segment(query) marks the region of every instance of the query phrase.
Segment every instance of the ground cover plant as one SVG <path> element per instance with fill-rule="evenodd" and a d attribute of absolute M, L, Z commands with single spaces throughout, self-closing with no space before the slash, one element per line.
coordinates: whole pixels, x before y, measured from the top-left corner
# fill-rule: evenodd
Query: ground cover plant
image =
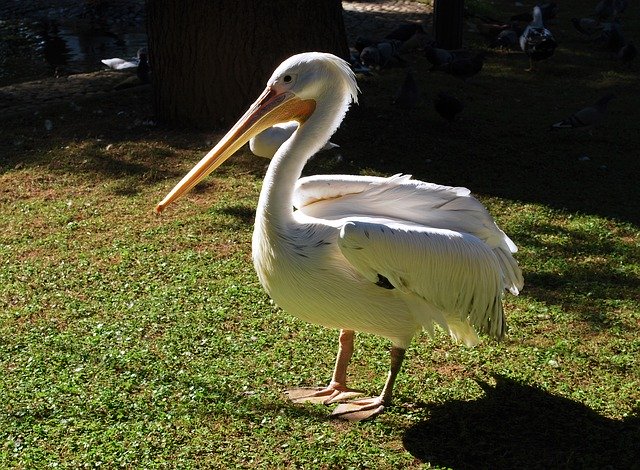
<path fill-rule="evenodd" d="M 637 112 L 640 106 L 638 64 L 628 69 L 571 30 L 570 16 L 583 16 L 583 2 L 564 2 L 555 32 L 561 45 L 555 55 L 531 74 L 524 54 L 490 49 L 484 69 L 470 84 L 428 71 L 428 62 L 418 55 L 408 58 L 423 96 L 420 107 L 399 111 L 391 100 L 406 71 L 393 68 L 359 80 L 363 95 L 333 139 L 342 148 L 316 156 L 305 172 L 378 174 L 409 173 L 422 180 L 471 188 L 517 245 L 526 283 L 521 296 L 505 298 L 510 335 L 500 344 L 487 339 L 473 350 L 451 343 L 442 333 L 435 341 L 422 334 L 414 340 L 397 384 L 394 405 L 372 422 L 350 424 L 327 419 L 327 407 L 291 405 L 280 392 L 288 386 L 326 384 L 333 368 L 337 333 L 298 321 L 273 305 L 258 283 L 249 256 L 254 211 L 266 162 L 243 150 L 160 218 L 153 213 L 154 205 L 224 132 L 197 132 L 150 125 L 149 89 L 141 88 L 0 118 L 0 467 L 5 468 L 574 468 L 638 468 L 640 457 L 640 223 Z M 388 365 L 388 342 L 379 338 L 358 334 L 350 378 L 354 387 L 373 393 L 380 391 Z M 616 94 L 605 123 L 590 134 L 550 133 L 547 126 L 610 91 Z M 434 112 L 430 100 L 444 88 L 467 102 L 459 121 L 449 125 Z M 631 8 L 624 21 L 626 35 L 638 37 L 638 10 Z M 479 47 L 482 39 L 468 35 L 470 47 Z M 514 5 L 493 7 L 511 14 Z"/>

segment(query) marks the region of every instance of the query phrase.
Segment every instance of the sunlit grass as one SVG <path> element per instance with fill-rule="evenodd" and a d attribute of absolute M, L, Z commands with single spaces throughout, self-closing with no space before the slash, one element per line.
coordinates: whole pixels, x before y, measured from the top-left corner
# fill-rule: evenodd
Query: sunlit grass
<path fill-rule="evenodd" d="M 521 296 L 504 298 L 510 333 L 501 344 L 487 339 L 473 350 L 451 343 L 442 333 L 434 340 L 420 334 L 411 346 L 397 384 L 395 404 L 373 422 L 352 425 L 326 419 L 328 408 L 292 406 L 280 393 L 287 386 L 326 384 L 333 366 L 337 333 L 298 321 L 276 307 L 258 284 L 250 259 L 253 215 L 266 163 L 244 150 L 160 218 L 152 208 L 219 136 L 131 124 L 149 114 L 146 92 L 125 104 L 116 100 L 82 102 L 84 109 L 101 109 L 91 120 L 69 107 L 2 120 L 0 199 L 0 467 L 7 468 L 341 468 L 400 468 L 437 467 L 533 468 L 537 464 L 575 468 L 634 468 L 638 461 L 640 387 L 640 245 L 637 142 L 634 114 L 640 107 L 637 74 L 595 64 L 574 39 L 561 50 L 571 61 L 548 61 L 536 75 L 522 71 L 528 63 L 520 54 L 494 54 L 476 83 L 465 84 L 440 74 L 429 74 L 421 57 L 414 62 L 425 99 L 420 109 L 397 113 L 390 100 L 405 72 L 395 69 L 361 81 L 362 105 L 352 109 L 336 137 L 342 159 L 331 153 L 318 156 L 305 171 L 374 174 L 410 173 L 427 181 L 470 187 L 518 246 L 526 284 Z M 549 123 L 612 87 L 620 95 L 605 126 L 589 136 L 548 133 Z M 388 367 L 388 341 L 359 334 L 350 375 L 354 387 L 378 394 Z M 459 122 L 449 126 L 433 112 L 429 101 L 441 89 L 450 89 L 468 104 Z M 55 123 L 51 134 L 41 127 L 45 118 Z"/>

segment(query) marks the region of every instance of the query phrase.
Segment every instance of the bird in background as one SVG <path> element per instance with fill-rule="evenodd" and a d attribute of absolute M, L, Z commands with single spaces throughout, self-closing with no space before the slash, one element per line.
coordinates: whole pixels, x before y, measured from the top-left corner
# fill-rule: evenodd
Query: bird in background
<path fill-rule="evenodd" d="M 592 130 L 596 125 L 600 124 L 606 115 L 609 102 L 616 96 L 612 93 L 608 93 L 599 99 L 592 105 L 583 108 L 566 118 L 552 124 L 550 130 L 573 129 Z"/>
<path fill-rule="evenodd" d="M 603 23 L 602 31 L 595 41 L 601 47 L 605 50 L 617 54 L 621 48 L 625 45 L 626 41 L 622 29 L 621 24 L 619 20 L 615 20 L 611 22 Z"/>
<path fill-rule="evenodd" d="M 557 46 L 557 43 L 552 33 L 544 25 L 542 11 L 538 5 L 533 8 L 533 20 L 525 29 L 520 37 L 520 46 L 522 50 L 530 59 L 530 67 L 526 71 L 533 71 L 534 67 L 534 63 L 548 58 L 552 56 Z"/>
<path fill-rule="evenodd" d="M 360 36 L 356 37 L 354 44 L 355 49 L 360 55 L 366 47 L 377 47 L 377 45 L 384 43 L 389 43 L 393 45 L 398 54 L 422 48 L 425 44 L 429 44 L 432 40 L 426 32 L 422 24 L 410 22 L 399 24 L 399 25 L 380 39 L 375 39 L 370 37 Z"/>
<path fill-rule="evenodd" d="M 133 70 L 135 67 L 136 77 L 127 77 L 121 82 L 114 86 L 114 89 L 119 90 L 150 83 L 151 79 L 151 69 L 149 65 L 147 47 L 138 49 L 135 59 L 127 60 L 118 58 L 106 59 L 101 60 L 102 63 L 108 67 L 115 70 Z"/>
<path fill-rule="evenodd" d="M 637 57 L 638 52 L 633 42 L 629 42 L 622 46 L 618 52 L 618 58 L 623 65 L 630 67 L 633 60 Z"/>
<path fill-rule="evenodd" d="M 454 96 L 449 93 L 444 91 L 440 91 L 434 100 L 434 108 L 438 114 L 449 122 L 453 122 L 458 114 L 464 110 L 464 103 Z"/>
<path fill-rule="evenodd" d="M 613 20 L 617 18 L 627 9 L 628 5 L 628 0 L 600 0 L 596 5 L 594 12 L 597 19 L 604 20 Z"/>
<path fill-rule="evenodd" d="M 597 34 L 601 34 L 603 29 L 602 23 L 597 19 L 588 17 L 580 18 L 575 18 L 575 17 L 570 20 L 575 29 L 582 34 L 589 38 L 593 38 Z"/>
<path fill-rule="evenodd" d="M 404 60 L 400 57 L 401 41 L 391 39 L 389 40 L 385 40 L 376 44 L 364 47 L 360 55 L 360 61 L 364 66 L 381 69 L 392 65 L 404 63 Z"/>
<path fill-rule="evenodd" d="M 453 59 L 453 53 L 445 49 L 436 47 L 432 45 L 426 45 L 424 49 L 424 54 L 428 61 L 434 66 L 438 66 L 447 63 L 451 62 Z"/>
<path fill-rule="evenodd" d="M 149 63 L 148 56 L 148 52 L 146 48 L 140 48 L 137 53 L 138 64 L 136 68 L 136 75 L 142 83 L 150 83 L 151 77 L 150 79 L 151 69 Z"/>
<path fill-rule="evenodd" d="M 542 21 L 545 23 L 549 20 L 556 18 L 558 13 L 558 6 L 556 2 L 547 2 L 536 4 L 540 9 L 542 17 Z M 530 11 L 514 15 L 509 20 L 514 21 L 520 22 L 529 23 L 535 18 Z"/>
<path fill-rule="evenodd" d="M 437 71 L 441 71 L 449 74 L 464 81 L 468 80 L 479 73 L 483 67 L 486 55 L 485 51 L 481 51 L 469 56 L 454 55 L 452 61 L 438 65 L 434 65 L 430 70 Z"/>
<path fill-rule="evenodd" d="M 278 124 L 266 129 L 250 139 L 249 144 L 250 149 L 253 154 L 261 157 L 271 159 L 283 143 L 289 139 L 298 127 L 298 121 L 289 122 Z M 329 150 L 340 146 L 329 141 L 319 150 Z"/>
<path fill-rule="evenodd" d="M 505 29 L 499 32 L 495 39 L 490 43 L 490 47 L 497 48 L 499 47 L 508 49 L 515 48 L 519 43 L 519 38 L 522 32 L 518 30 L 515 26 L 511 28 Z"/>
<path fill-rule="evenodd" d="M 389 39 L 398 40 L 404 43 L 409 40 L 413 38 L 416 34 L 426 34 L 426 33 L 422 25 L 418 23 L 409 22 L 403 23 L 394 28 L 394 29 L 385 35 L 385 39 Z"/>
<path fill-rule="evenodd" d="M 141 66 L 144 74 L 149 72 L 148 54 L 146 48 L 139 48 L 135 58 L 129 59 L 114 58 L 108 59 L 102 59 L 101 62 L 108 67 L 114 70 L 123 70 L 134 69 L 138 70 Z"/>
<path fill-rule="evenodd" d="M 277 305 L 302 320 L 340 331 L 338 351 L 332 378 L 326 387 L 289 389 L 286 394 L 292 402 L 338 403 L 331 416 L 351 420 L 368 419 L 380 413 L 392 400 L 394 386 L 407 349 L 415 334 L 424 329 L 432 335 L 437 324 L 454 339 L 470 346 L 478 342 L 480 332 L 501 339 L 506 330 L 502 301 L 505 290 L 517 295 L 523 285 L 522 273 L 512 254 L 518 249 L 478 200 L 466 188 L 437 185 L 398 175 L 389 178 L 353 175 L 317 175 L 299 179 L 306 161 L 328 141 L 343 119 L 351 103 L 357 101 L 358 89 L 354 73 L 345 61 L 328 53 L 310 52 L 292 56 L 275 69 L 263 93 L 215 147 L 156 206 L 159 213 L 223 163 L 255 135 L 279 123 L 296 120 L 300 126 L 275 154 L 265 176 L 257 207 L 252 246 L 252 258 L 260 283 Z M 355 331 L 382 336 L 391 342 L 390 369 L 381 394 L 352 400 L 361 393 L 347 386 L 347 367 L 353 355 Z"/>
<path fill-rule="evenodd" d="M 408 70 L 405 75 L 403 82 L 396 94 L 392 103 L 403 109 L 411 109 L 421 105 L 421 93 L 411 70 Z"/>

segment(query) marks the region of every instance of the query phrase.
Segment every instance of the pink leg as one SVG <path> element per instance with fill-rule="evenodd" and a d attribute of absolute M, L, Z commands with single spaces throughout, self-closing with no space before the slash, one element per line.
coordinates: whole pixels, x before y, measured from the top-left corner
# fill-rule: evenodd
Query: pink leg
<path fill-rule="evenodd" d="M 390 404 L 392 400 L 393 390 L 394 384 L 401 367 L 405 354 L 405 350 L 394 346 L 391 350 L 391 365 L 387 380 L 380 396 L 376 397 L 361 399 L 346 403 L 342 403 L 333 411 L 332 416 L 351 421 L 359 421 L 371 418 L 379 414 L 384 410 L 384 406 Z"/>
<path fill-rule="evenodd" d="M 317 403 L 328 404 L 346 400 L 362 394 L 362 393 L 348 388 L 346 385 L 347 377 L 347 368 L 353 353 L 354 347 L 354 331 L 350 330 L 340 330 L 339 347 L 332 379 L 329 385 L 324 388 L 303 388 L 288 390 L 285 393 L 290 400 L 295 403 Z"/>

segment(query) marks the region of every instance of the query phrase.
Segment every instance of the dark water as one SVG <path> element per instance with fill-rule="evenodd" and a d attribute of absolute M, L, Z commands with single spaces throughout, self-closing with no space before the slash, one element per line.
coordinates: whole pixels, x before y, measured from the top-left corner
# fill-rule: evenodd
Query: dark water
<path fill-rule="evenodd" d="M 101 63 L 101 59 L 118 57 L 124 59 L 134 58 L 138 49 L 145 46 L 147 42 L 143 19 L 138 12 L 134 17 L 117 18 L 112 16 L 108 17 L 84 16 L 53 18 L 22 18 L 0 19 L 0 86 L 48 77 L 95 71 L 107 68 Z"/>

